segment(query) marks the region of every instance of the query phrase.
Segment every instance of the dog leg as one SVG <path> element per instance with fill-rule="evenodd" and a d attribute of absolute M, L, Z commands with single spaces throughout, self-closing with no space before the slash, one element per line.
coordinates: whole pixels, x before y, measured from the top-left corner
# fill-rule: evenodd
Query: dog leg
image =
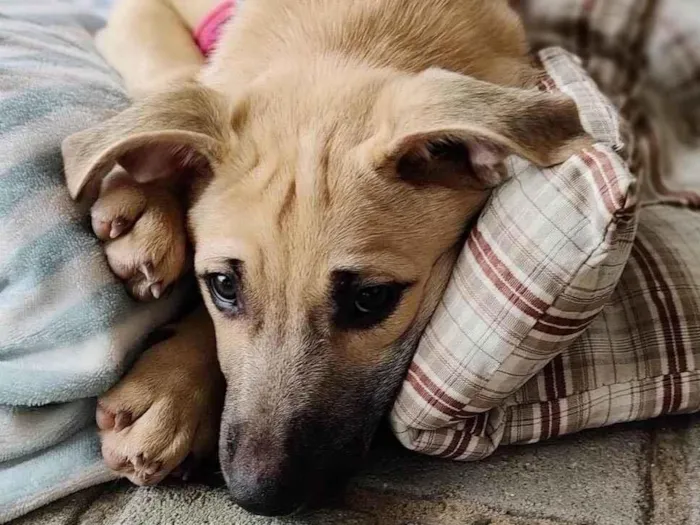
<path fill-rule="evenodd" d="M 119 383 L 98 400 L 97 421 L 102 441 L 102 453 L 107 466 L 138 485 L 152 485 L 158 483 L 189 457 L 197 461 L 215 452 L 224 390 L 224 385 L 217 361 L 214 333 L 210 318 L 203 307 L 177 324 L 171 337 L 147 350 Z"/>
<path fill-rule="evenodd" d="M 129 94 L 135 99 L 166 88 L 171 84 L 192 80 L 204 64 L 204 59 L 193 40 L 192 29 L 207 12 L 216 4 L 216 0 L 121 0 L 115 6 L 106 27 L 96 35 L 96 44 L 101 53 L 123 78 Z"/>

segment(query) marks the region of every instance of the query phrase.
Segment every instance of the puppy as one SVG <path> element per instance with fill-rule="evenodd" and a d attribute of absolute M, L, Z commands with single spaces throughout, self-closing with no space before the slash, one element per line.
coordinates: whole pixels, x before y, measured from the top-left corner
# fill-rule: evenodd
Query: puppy
<path fill-rule="evenodd" d="M 96 234 L 106 241 L 108 262 L 138 299 L 156 299 L 188 270 L 186 240 L 193 245 L 195 271 L 206 307 L 178 324 L 172 337 L 148 350 L 127 376 L 100 400 L 98 416 L 106 462 L 136 483 L 157 483 L 189 455 L 201 456 L 212 447 L 217 435 L 220 465 L 234 501 L 252 513 L 286 515 L 317 501 L 342 484 L 358 466 L 401 384 L 417 341 L 446 285 L 466 229 L 505 174 L 503 159 L 515 153 L 542 167 L 557 164 L 588 143 L 572 101 L 534 89 L 539 72 L 531 66 L 523 27 L 507 0 L 245 0 L 225 28 L 214 54 L 206 64 L 192 40 L 192 28 L 216 3 L 202 0 L 122 0 L 97 44 L 123 77 L 136 102 L 131 108 L 100 125 L 66 139 L 64 151 L 68 188 L 74 198 L 100 193 L 91 213 Z"/>

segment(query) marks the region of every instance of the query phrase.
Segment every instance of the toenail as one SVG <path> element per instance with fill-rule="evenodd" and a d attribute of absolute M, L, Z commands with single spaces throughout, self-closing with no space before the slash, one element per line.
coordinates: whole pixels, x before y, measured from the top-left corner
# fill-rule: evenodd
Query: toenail
<path fill-rule="evenodd" d="M 96 411 L 96 421 L 99 429 L 104 430 L 109 430 L 114 428 L 115 424 L 115 416 L 111 412 L 107 410 L 98 403 Z"/>
<path fill-rule="evenodd" d="M 116 433 L 131 425 L 132 421 L 131 413 L 127 412 L 118 412 L 115 418 L 115 422 L 114 429 Z"/>
<path fill-rule="evenodd" d="M 141 273 L 145 276 L 146 280 L 150 283 L 154 281 L 154 268 L 152 263 L 149 262 L 142 265 L 141 265 L 140 269 Z"/>
<path fill-rule="evenodd" d="M 162 296 L 163 288 L 162 283 L 158 282 L 159 283 L 152 284 L 150 287 L 150 292 L 154 299 L 158 299 Z"/>
<path fill-rule="evenodd" d="M 125 229 L 127 225 L 127 221 L 121 217 L 116 219 L 112 223 L 110 233 L 110 238 L 114 239 L 115 238 L 122 234 Z"/>

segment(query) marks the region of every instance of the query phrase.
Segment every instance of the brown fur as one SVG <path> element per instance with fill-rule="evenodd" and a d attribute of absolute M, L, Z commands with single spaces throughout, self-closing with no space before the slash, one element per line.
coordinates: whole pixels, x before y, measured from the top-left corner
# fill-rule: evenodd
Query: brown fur
<path fill-rule="evenodd" d="M 503 177 L 503 158 L 514 152 L 541 166 L 558 163 L 587 142 L 572 101 L 531 89 L 538 74 L 530 65 L 521 22 L 505 0 L 247 0 L 226 29 L 215 56 L 204 68 L 188 34 L 213 1 L 123 0 L 98 43 L 138 99 L 134 107 L 98 127 L 69 138 L 64 145 L 68 186 L 74 197 L 101 193 L 92 211 L 98 235 L 116 228 L 119 235 L 107 243 L 107 254 L 118 241 L 130 247 L 108 258 L 113 269 L 130 281 L 133 293 L 148 300 L 186 270 L 180 213 L 165 213 L 163 193 L 186 190 L 189 236 L 195 250 L 194 265 L 216 333 L 217 358 L 227 382 L 218 456 L 234 499 L 253 512 L 281 515 L 315 499 L 335 477 L 345 477 L 354 469 L 400 385 L 415 344 L 445 286 L 465 228 Z M 177 412 L 180 432 L 211 435 L 218 418 L 173 387 L 173 375 L 186 376 L 199 399 L 215 399 L 214 367 L 190 373 L 189 353 L 212 352 L 215 346 L 196 334 L 208 326 L 192 323 L 151 352 L 174 348 L 167 365 L 147 355 L 101 403 L 100 415 L 105 455 L 135 482 L 157 481 L 185 457 L 187 446 L 163 447 L 162 429 Z M 368 285 L 390 283 L 404 289 L 395 310 L 371 328 L 354 327 L 355 280 Z M 241 310 L 219 310 L 207 285 L 212 274 L 227 274 L 238 279 Z M 119 196 L 112 196 L 120 184 L 98 184 L 117 163 L 133 180 Z M 139 416 L 154 399 L 164 400 L 152 417 Z M 342 318 L 345 298 L 350 297 L 350 321 Z M 170 252 L 152 247 L 166 237 Z M 139 222 L 149 219 L 148 233 Z"/>

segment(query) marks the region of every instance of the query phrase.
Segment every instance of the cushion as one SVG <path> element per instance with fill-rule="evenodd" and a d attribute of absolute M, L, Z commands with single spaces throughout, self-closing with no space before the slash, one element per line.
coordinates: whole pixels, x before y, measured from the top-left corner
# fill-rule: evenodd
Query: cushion
<path fill-rule="evenodd" d="M 557 357 L 504 404 L 506 428 L 502 443 L 527 443 L 588 428 L 700 410 L 700 306 L 700 207 L 684 204 L 664 202 L 646 203 L 641 208 L 638 230 L 630 258 L 619 284 L 609 302 L 587 330 L 569 349 Z"/>
<path fill-rule="evenodd" d="M 468 237 L 443 298 L 421 340 L 406 379 L 391 414 L 392 428 L 402 444 L 416 451 L 457 459 L 479 459 L 491 453 L 505 438 L 508 420 L 506 406 L 521 388 L 582 335 L 610 301 L 629 258 L 636 232 L 638 215 L 636 179 L 623 159 L 623 128 L 617 111 L 585 72 L 576 57 L 559 48 L 548 48 L 538 53 L 546 74 L 542 89 L 562 91 L 576 101 L 583 126 L 597 142 L 557 167 L 542 170 L 517 157 L 510 158 L 506 166 L 512 178 L 495 191 Z"/>
<path fill-rule="evenodd" d="M 580 56 L 584 68 L 620 111 L 625 159 L 638 180 L 639 224 L 631 254 L 615 292 L 586 330 L 566 349 L 497 406 L 487 411 L 467 413 L 450 421 L 436 417 L 432 403 L 421 404 L 422 412 L 409 405 L 411 398 L 403 392 L 404 408 L 395 407 L 391 418 L 407 446 L 423 452 L 466 460 L 482 458 L 500 445 L 532 442 L 592 427 L 700 410 L 700 388 L 698 370 L 700 339 L 697 305 L 700 301 L 697 249 L 700 229 L 700 146 L 700 56 L 697 52 L 700 14 L 693 0 L 659 0 L 654 2 L 565 0 L 519 0 L 535 50 L 559 45 Z M 433 403 L 461 403 L 459 385 L 443 399 L 439 386 L 446 368 L 433 367 Z"/>
<path fill-rule="evenodd" d="M 614 293 L 602 311 L 578 339 L 500 405 L 487 412 L 465 416 L 454 425 L 430 430 L 409 429 L 405 434 L 415 439 L 404 443 L 419 451 L 457 460 L 476 460 L 488 455 L 501 445 L 532 443 L 585 429 L 673 414 L 700 411 L 700 253 L 700 207 L 679 200 L 673 203 L 668 196 L 661 201 L 645 203 L 641 209 L 637 235 L 632 248 L 631 256 Z"/>
<path fill-rule="evenodd" d="M 39 12 L 34 5 L 26 8 L 27 17 L 20 16 L 24 2 L 5 0 L 0 6 L 0 230 L 0 523 L 75 490 L 113 478 L 102 463 L 94 419 L 95 403 L 93 399 L 114 384 L 143 345 L 146 335 L 173 316 L 183 293 L 156 304 L 137 304 L 127 296 L 122 284 L 109 271 L 102 248 L 90 229 L 85 213 L 68 196 L 62 171 L 61 142 L 66 136 L 103 120 L 129 104 L 117 76 L 104 62 L 93 47 L 89 33 L 62 11 L 53 19 L 48 4 Z"/>

